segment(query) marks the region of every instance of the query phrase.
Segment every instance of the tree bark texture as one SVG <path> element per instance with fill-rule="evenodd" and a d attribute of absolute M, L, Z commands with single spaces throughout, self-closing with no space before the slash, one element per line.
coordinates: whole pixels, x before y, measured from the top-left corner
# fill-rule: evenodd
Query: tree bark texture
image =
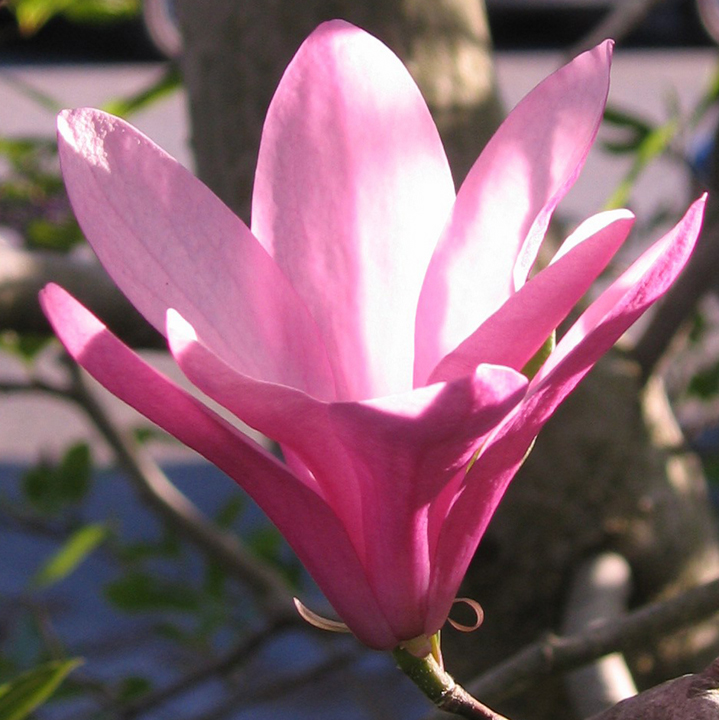
<path fill-rule="evenodd" d="M 560 408 L 541 433 L 529 458 L 510 486 L 480 546 L 461 593 L 477 600 L 485 610 L 485 624 L 472 636 L 444 632 L 445 660 L 462 680 L 494 664 L 549 631 L 559 632 L 571 576 L 580 563 L 591 555 L 608 550 L 621 554 L 631 565 L 633 585 L 630 606 L 638 606 L 650 600 L 667 597 L 719 574 L 716 528 L 699 462 L 685 448 L 683 438 L 670 410 L 661 381 L 655 377 L 643 387 L 639 367 L 616 350 L 605 357 Z M 699 670 L 717 655 L 717 622 L 710 622 L 692 630 L 676 634 L 654 645 L 645 642 L 628 659 L 640 689 L 691 670 Z M 516 700 L 495 707 L 505 715 L 525 719 L 576 720 L 559 679 L 535 688 Z"/>

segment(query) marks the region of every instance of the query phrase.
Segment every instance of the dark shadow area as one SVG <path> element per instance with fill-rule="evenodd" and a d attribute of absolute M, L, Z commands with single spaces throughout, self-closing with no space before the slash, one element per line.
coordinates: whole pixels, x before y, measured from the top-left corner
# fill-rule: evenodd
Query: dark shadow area
<path fill-rule="evenodd" d="M 19 31 L 12 15 L 7 9 L 0 8 L 0 64 L 23 63 L 138 62 L 160 60 L 163 56 L 153 44 L 141 19 L 103 24 L 76 24 L 61 18 L 53 19 L 32 37 L 24 37 Z M 580 7 L 580 3 L 543 4 L 532 0 L 506 2 L 502 0 L 486 0 L 494 43 L 498 50 L 533 50 L 567 48 L 577 42 L 608 14 L 609 3 L 593 2 Z M 705 47 L 714 44 L 699 20 L 694 0 L 666 0 L 652 10 L 639 28 L 622 43 L 626 47 Z"/>

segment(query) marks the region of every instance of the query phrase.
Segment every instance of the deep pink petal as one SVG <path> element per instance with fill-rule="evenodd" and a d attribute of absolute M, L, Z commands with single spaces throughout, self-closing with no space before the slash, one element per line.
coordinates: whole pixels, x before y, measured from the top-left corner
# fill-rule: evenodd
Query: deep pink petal
<path fill-rule="evenodd" d="M 279 441 L 302 461 L 345 526 L 366 571 L 369 583 L 396 636 L 408 639 L 423 632 L 431 557 L 439 528 L 428 525 L 429 507 L 445 482 L 469 459 L 481 441 L 523 396 L 527 385 L 525 377 L 507 368 L 483 366 L 474 373 L 451 384 L 437 385 L 374 401 L 324 404 L 285 388 L 262 388 L 235 373 L 195 339 L 190 327 L 177 315 L 168 316 L 168 334 L 173 354 L 188 378 L 204 392 L 246 422 Z"/>
<path fill-rule="evenodd" d="M 697 240 L 701 226 L 705 202 L 703 198 L 694 203 L 677 226 L 650 248 L 590 306 L 563 338 L 550 358 L 533 380 L 525 400 L 516 408 L 489 441 L 467 475 L 455 478 L 453 503 L 447 503 L 435 564 L 438 572 L 433 578 L 430 606 L 435 615 L 434 622 L 442 621 L 489 520 L 536 435 L 558 406 L 597 361 L 641 315 L 669 288 L 685 265 Z M 477 515 L 476 507 L 487 508 L 487 514 Z"/>
<path fill-rule="evenodd" d="M 361 641 L 372 647 L 391 650 L 398 642 L 382 615 L 344 528 L 320 494 L 298 480 L 272 456 L 145 362 L 116 338 L 88 311 L 58 286 L 48 285 L 42 293 L 41 300 L 44 310 L 70 354 L 107 389 L 184 443 L 199 452 L 229 475 L 251 495 L 285 537 L 339 614 Z"/>
<path fill-rule="evenodd" d="M 430 258 L 454 200 L 453 184 L 439 136 L 423 99 L 400 60 L 375 38 L 339 20 L 322 25 L 306 40 L 285 73 L 268 112 L 261 143 L 253 197 L 252 228 L 306 302 L 320 328 L 341 385 L 340 399 L 366 399 L 411 389 L 415 315 L 421 284 Z"/>
<path fill-rule="evenodd" d="M 307 311 L 279 269 L 241 221 L 195 177 L 142 134 L 123 121 L 96 110 L 82 109 L 62 113 L 58 118 L 59 146 L 64 181 L 80 225 L 106 269 L 129 299 L 159 331 L 163 332 L 167 307 L 175 307 L 190 320 L 200 336 L 221 357 L 250 376 L 298 387 L 328 399 L 334 394 L 331 372 L 316 328 Z"/>
<path fill-rule="evenodd" d="M 471 373 L 479 363 L 499 364 L 521 370 L 530 360 L 583 296 L 626 238 L 633 224 L 633 215 L 624 209 L 600 214 L 586 221 L 569 237 L 553 262 L 518 290 L 463 343 L 441 361 L 430 377 L 430 382 L 445 381 Z"/>
<path fill-rule="evenodd" d="M 524 396 L 527 380 L 518 373 L 503 367 L 481 366 L 474 374 L 449 384 L 438 384 L 401 395 L 358 403 L 332 403 L 329 410 L 333 430 L 345 453 L 335 461 L 335 482 L 351 481 L 362 489 L 361 505 L 355 509 L 363 518 L 366 553 L 365 569 L 378 601 L 396 634 L 409 639 L 424 633 L 426 628 L 427 599 L 436 540 L 440 528 L 430 523 L 430 508 L 444 486 L 468 461 L 486 436 Z"/>
<path fill-rule="evenodd" d="M 521 101 L 505 121 L 478 159 L 459 192 L 452 216 L 430 265 L 420 298 L 417 319 L 415 384 L 423 384 L 439 361 L 462 342 L 524 283 L 555 207 L 574 182 L 582 167 L 600 124 L 607 95 L 612 44 L 605 42 L 554 73 Z"/>
<path fill-rule="evenodd" d="M 555 384 L 558 375 L 563 375 L 569 383 L 568 366 L 575 366 L 579 377 L 571 381 L 571 386 L 562 396 L 566 395 L 586 372 L 657 299 L 667 291 L 685 265 L 696 243 L 702 224 L 706 198 L 702 197 L 694 202 L 680 222 L 668 233 L 653 245 L 588 308 L 564 336 L 546 363 L 532 381 L 531 387 L 537 391 L 541 385 Z"/>
<path fill-rule="evenodd" d="M 341 466 L 342 447 L 338 446 L 330 429 L 326 403 L 314 399 L 301 391 L 279 385 L 259 382 L 238 373 L 198 340 L 191 325 L 175 311 L 169 311 L 167 321 L 167 334 L 171 351 L 179 366 L 191 382 L 203 392 L 251 427 L 280 443 L 298 477 L 318 488 L 344 524 L 360 558 L 365 558 L 364 537 L 361 514 L 357 510 L 361 503 L 361 491 L 354 478 L 348 477 L 339 480 L 338 458 Z"/>

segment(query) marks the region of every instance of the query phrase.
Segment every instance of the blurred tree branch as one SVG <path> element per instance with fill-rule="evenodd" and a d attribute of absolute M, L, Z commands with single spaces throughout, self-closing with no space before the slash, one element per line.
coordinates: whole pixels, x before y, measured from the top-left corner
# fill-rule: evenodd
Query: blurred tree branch
<path fill-rule="evenodd" d="M 707 293 L 719 290 L 716 270 L 719 265 L 719 123 L 715 129 L 712 161 L 709 179 L 709 194 L 704 226 L 700 240 L 686 268 L 655 310 L 651 320 L 631 352 L 641 367 L 643 376 L 647 379 L 657 367 L 681 327 L 692 315 L 700 299 Z"/>
<path fill-rule="evenodd" d="M 40 391 L 73 401 L 89 418 L 115 453 L 120 465 L 145 503 L 179 532 L 181 536 L 192 542 L 215 562 L 220 562 L 232 576 L 253 590 L 260 600 L 269 622 L 278 626 L 299 621 L 291 594 L 283 577 L 268 564 L 258 559 L 247 549 L 236 535 L 220 529 L 195 506 L 169 479 L 138 443 L 118 429 L 89 387 L 83 372 L 75 362 L 66 357 L 65 363 L 70 375 L 70 384 L 62 387 L 34 378 L 24 386 L 26 391 Z M 5 388 L 15 392 L 21 391 L 22 386 L 16 383 Z"/>
<path fill-rule="evenodd" d="M 615 651 L 624 651 L 645 643 L 651 638 L 656 638 L 713 616 L 719 613 L 719 579 L 693 588 L 673 598 L 649 604 L 622 617 L 598 622 L 588 629 L 572 635 L 562 636 L 551 634 L 528 646 L 495 667 L 465 685 L 470 693 L 493 703 L 500 702 L 519 693 L 551 676 L 579 667 Z M 432 720 L 439 720 L 442 715 L 432 714 Z"/>
<path fill-rule="evenodd" d="M 78 258 L 74 255 L 43 251 L 33 251 L 16 249 L 0 243 L 0 330 L 13 330 L 19 333 L 31 333 L 50 334 L 50 326 L 40 308 L 37 294 L 49 281 L 60 284 L 100 317 L 117 334 L 126 342 L 136 347 L 167 348 L 163 338 L 144 319 L 123 295 L 98 263 Z"/>
<path fill-rule="evenodd" d="M 625 0 L 613 4 L 613 8 L 602 22 L 601 22 L 567 51 L 566 57 L 570 59 L 609 38 L 619 44 L 636 29 L 654 7 L 666 2 L 666 0 Z"/>

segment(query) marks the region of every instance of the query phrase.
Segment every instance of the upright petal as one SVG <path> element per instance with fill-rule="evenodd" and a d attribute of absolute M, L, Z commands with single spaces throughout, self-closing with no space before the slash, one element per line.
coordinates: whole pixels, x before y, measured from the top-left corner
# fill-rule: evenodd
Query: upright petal
<path fill-rule="evenodd" d="M 671 285 L 686 263 L 699 235 L 705 202 L 703 198 L 694 203 L 677 226 L 650 248 L 588 308 L 562 339 L 554 352 L 530 384 L 526 399 L 509 415 L 493 437 L 488 440 L 482 452 L 466 476 L 455 478 L 454 502 L 448 504 L 438 546 L 436 561 L 437 575 L 433 577 L 432 606 L 438 618 L 450 607 L 453 587 L 456 591 L 489 520 L 535 437 L 558 406 L 599 359 L 619 338 Z M 477 517 L 476 507 L 488 508 L 487 516 Z"/>
<path fill-rule="evenodd" d="M 625 240 L 633 224 L 633 215 L 624 209 L 598 214 L 581 224 L 565 242 L 551 264 L 526 283 L 457 348 L 444 358 L 430 375 L 430 382 L 445 381 L 471 373 L 479 363 L 494 363 L 522 370 L 579 301 Z"/>
<path fill-rule="evenodd" d="M 272 456 L 145 362 L 116 338 L 88 311 L 58 286 L 49 285 L 42 293 L 41 302 L 50 321 L 71 355 L 107 389 L 184 443 L 199 452 L 225 472 L 249 493 L 283 534 L 336 610 L 351 629 L 366 645 L 380 649 L 392 649 L 399 641 L 391 631 L 366 580 L 363 569 L 344 528 L 317 490 L 302 483 Z"/>
<path fill-rule="evenodd" d="M 307 304 L 319 326 L 340 384 L 341 399 L 356 399 L 387 395 L 412 388 L 414 318 L 421 285 L 432 252 L 454 201 L 453 183 L 439 137 L 424 100 L 399 59 L 375 38 L 343 22 L 335 21 L 320 26 L 305 42 L 286 71 L 270 107 L 263 132 L 253 197 L 252 228 Z"/>
<path fill-rule="evenodd" d="M 483 151 L 461 188 L 450 220 L 430 265 L 421 294 L 417 317 L 417 348 L 415 384 L 424 382 L 438 362 L 473 332 L 477 326 L 493 313 L 525 282 L 554 209 L 578 176 L 598 130 L 607 96 L 612 43 L 606 42 L 593 50 L 583 54 L 545 80 L 518 104 Z"/>
<path fill-rule="evenodd" d="M 430 523 L 430 509 L 446 483 L 466 464 L 482 441 L 523 397 L 527 380 L 518 373 L 503 367 L 482 366 L 472 375 L 448 384 L 443 383 L 378 400 L 331 404 L 329 410 L 333 430 L 345 453 L 334 460 L 336 483 L 351 480 L 362 489 L 361 504 L 354 510 L 362 515 L 366 546 L 365 570 L 379 603 L 395 634 L 408 640 L 426 632 L 427 599 L 439 526 Z"/>
<path fill-rule="evenodd" d="M 207 187 L 142 134 L 123 121 L 96 110 L 82 109 L 62 113 L 58 120 L 60 157 L 65 184 L 80 225 L 106 269 L 130 300 L 159 331 L 163 332 L 167 307 L 175 307 L 192 322 L 200 336 L 227 362 L 253 377 L 297 387 L 327 399 L 334 395 L 333 381 L 324 348 L 312 319 L 280 270 L 243 224 Z"/>

